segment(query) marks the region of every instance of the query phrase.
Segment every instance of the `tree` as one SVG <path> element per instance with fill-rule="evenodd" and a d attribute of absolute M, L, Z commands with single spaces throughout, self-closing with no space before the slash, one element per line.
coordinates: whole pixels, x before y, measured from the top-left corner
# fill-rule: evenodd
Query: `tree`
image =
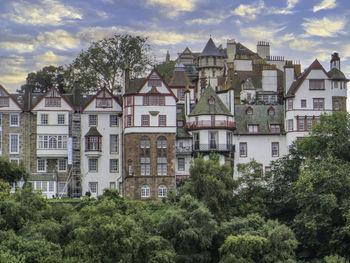
<path fill-rule="evenodd" d="M 22 179 L 22 180 L 26 180 L 28 178 L 29 174 L 26 172 L 23 164 L 18 165 L 15 163 L 11 163 L 7 160 L 3 158 L 0 158 L 0 180 L 2 180 L 9 183 L 13 183 Z"/>
<path fill-rule="evenodd" d="M 90 92 L 98 91 L 100 87 L 105 86 L 111 90 L 118 89 L 122 83 L 122 76 L 126 67 L 130 67 L 131 71 L 131 77 L 136 77 L 143 73 L 149 64 L 150 66 L 150 60 L 148 56 L 149 46 L 147 43 L 147 39 L 139 36 L 133 36 L 126 34 L 121 35 L 115 35 L 110 38 L 106 38 L 92 43 L 86 51 L 82 51 L 67 69 L 74 82 L 80 84 L 83 91 Z"/>
<path fill-rule="evenodd" d="M 166 61 L 162 63 L 157 65 L 156 68 L 156 69 L 162 77 L 165 82 L 168 83 L 169 83 L 173 75 L 174 67 L 176 63 L 176 61 Z"/>
<path fill-rule="evenodd" d="M 229 216 L 230 204 L 233 197 L 233 191 L 237 186 L 236 182 L 233 178 L 232 168 L 227 164 L 223 165 L 220 165 L 218 156 L 212 155 L 210 159 L 205 161 L 203 157 L 196 158 L 190 168 L 190 179 L 180 188 L 180 192 L 184 194 L 189 194 L 205 204 L 216 218 L 216 219 L 221 220 Z"/>
<path fill-rule="evenodd" d="M 68 84 L 67 80 L 66 71 L 63 66 L 57 66 L 49 65 L 51 66 L 46 66 L 40 70 L 36 72 L 32 72 L 28 74 L 26 80 L 26 84 L 21 87 L 23 93 L 25 87 L 28 86 L 34 91 L 43 93 L 49 90 L 52 86 L 56 86 L 61 93 L 64 93 L 66 88 Z"/>

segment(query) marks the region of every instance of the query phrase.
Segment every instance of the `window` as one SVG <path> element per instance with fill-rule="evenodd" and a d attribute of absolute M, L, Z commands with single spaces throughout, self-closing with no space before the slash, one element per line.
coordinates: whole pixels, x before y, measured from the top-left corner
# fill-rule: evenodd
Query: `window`
<path fill-rule="evenodd" d="M 185 158 L 181 157 L 179 157 L 178 160 L 178 170 L 180 171 L 184 171 L 185 169 Z"/>
<path fill-rule="evenodd" d="M 109 187 L 111 189 L 116 189 L 116 183 L 114 182 L 110 182 Z"/>
<path fill-rule="evenodd" d="M 97 182 L 89 182 L 89 183 L 88 187 L 90 192 L 93 194 L 97 194 L 98 190 L 97 186 Z"/>
<path fill-rule="evenodd" d="M 274 116 L 275 114 L 275 109 L 272 107 L 268 109 L 268 115 L 270 116 Z"/>
<path fill-rule="evenodd" d="M 18 158 L 10 158 L 9 162 L 10 160 L 10 163 L 16 163 L 14 164 L 19 165 L 20 161 L 20 159 Z"/>
<path fill-rule="evenodd" d="M 248 107 L 246 111 L 246 114 L 249 115 L 253 115 L 253 109 L 250 107 Z"/>
<path fill-rule="evenodd" d="M 209 149 L 217 149 L 217 139 L 218 133 L 216 132 L 209 132 Z"/>
<path fill-rule="evenodd" d="M 38 159 L 37 162 L 37 171 L 40 172 L 45 172 L 46 170 L 46 159 Z"/>
<path fill-rule="evenodd" d="M 9 106 L 9 97 L 8 95 L 4 90 L 0 89 L 0 107 L 5 107 Z"/>
<path fill-rule="evenodd" d="M 159 126 L 166 126 L 166 115 L 159 115 Z"/>
<path fill-rule="evenodd" d="M 104 91 L 99 94 L 99 95 L 96 99 L 96 107 L 99 108 L 112 108 L 112 99 L 108 93 Z"/>
<path fill-rule="evenodd" d="M 144 96 L 144 97 L 143 101 L 144 105 L 159 105 L 164 106 L 165 104 L 165 97 L 162 95 L 153 95 L 149 96 Z"/>
<path fill-rule="evenodd" d="M 143 105 L 147 106 L 148 104 L 149 106 L 149 96 L 143 96 Z"/>
<path fill-rule="evenodd" d="M 118 126 L 118 115 L 110 115 L 110 126 L 113 127 Z"/>
<path fill-rule="evenodd" d="M 280 133 L 281 129 L 281 128 L 280 124 L 270 124 L 270 132 L 273 133 Z"/>
<path fill-rule="evenodd" d="M 177 91 L 177 96 L 179 100 L 184 100 L 185 96 L 185 89 L 183 88 L 178 88 Z"/>
<path fill-rule="evenodd" d="M 184 121 L 180 120 L 177 121 L 177 126 L 179 127 L 183 127 L 184 125 Z"/>
<path fill-rule="evenodd" d="M 340 110 L 340 108 L 339 101 L 335 100 L 333 102 L 333 110 Z"/>
<path fill-rule="evenodd" d="M 54 192 L 54 182 L 53 181 L 49 181 L 48 183 L 49 187 L 48 191 L 50 192 Z"/>
<path fill-rule="evenodd" d="M 306 121 L 307 125 L 307 129 L 309 132 L 312 128 L 313 124 L 313 120 L 312 119 L 307 119 Z"/>
<path fill-rule="evenodd" d="M 271 143 L 272 153 L 272 157 L 278 157 L 279 155 L 279 142 L 273 142 Z"/>
<path fill-rule="evenodd" d="M 288 99 L 287 102 L 287 109 L 289 110 L 293 110 L 293 100 L 292 99 Z"/>
<path fill-rule="evenodd" d="M 10 114 L 10 127 L 19 127 L 19 114 Z"/>
<path fill-rule="evenodd" d="M 216 63 L 216 57 L 213 57 L 213 64 L 215 67 Z"/>
<path fill-rule="evenodd" d="M 301 108 L 306 108 L 307 107 L 307 103 L 306 99 L 302 99 L 301 102 Z"/>
<path fill-rule="evenodd" d="M 158 157 L 157 160 L 157 174 L 160 175 L 167 175 L 167 158 L 165 157 Z"/>
<path fill-rule="evenodd" d="M 149 115 L 142 115 L 141 118 L 141 126 L 149 126 Z"/>
<path fill-rule="evenodd" d="M 127 115 L 127 127 L 131 127 L 132 125 L 132 116 L 131 115 Z"/>
<path fill-rule="evenodd" d="M 305 131 L 305 120 L 303 119 L 298 119 L 298 121 L 299 129 L 297 130 L 301 131 Z"/>
<path fill-rule="evenodd" d="M 48 114 L 41 114 L 40 117 L 41 115 L 41 119 L 40 124 L 43 125 L 47 125 L 48 123 Z"/>
<path fill-rule="evenodd" d="M 20 138 L 19 136 L 21 135 L 17 134 L 9 134 L 10 147 L 10 151 L 9 149 L 10 154 L 19 154 L 19 142 Z"/>
<path fill-rule="evenodd" d="M 101 151 L 102 149 L 102 137 L 98 136 L 86 136 L 86 140 L 85 138 L 86 144 L 86 151 Z"/>
<path fill-rule="evenodd" d="M 194 150 L 199 150 L 200 146 L 200 136 L 198 132 L 194 132 L 196 133 L 193 133 L 193 140 L 194 146 Z"/>
<path fill-rule="evenodd" d="M 141 175 L 150 175 L 150 157 L 141 157 L 140 159 L 141 171 Z"/>
<path fill-rule="evenodd" d="M 164 185 L 159 185 L 158 190 L 158 197 L 163 198 L 167 196 L 167 187 Z"/>
<path fill-rule="evenodd" d="M 150 196 L 150 187 L 147 185 L 143 185 L 141 188 L 141 197 L 144 198 L 149 198 Z"/>
<path fill-rule="evenodd" d="M 150 139 L 148 137 L 144 136 L 145 137 L 142 137 L 140 142 L 140 146 L 142 149 L 147 148 L 149 149 L 150 147 Z"/>
<path fill-rule="evenodd" d="M 132 97 L 127 97 L 126 100 L 126 105 L 128 106 L 132 105 Z"/>
<path fill-rule="evenodd" d="M 98 160 L 96 159 L 89 159 L 88 162 L 88 166 L 89 172 L 97 172 L 98 170 Z"/>
<path fill-rule="evenodd" d="M 61 106 L 61 98 L 57 91 L 58 90 L 52 89 L 49 93 L 45 99 L 45 106 L 50 107 L 57 107 Z"/>
<path fill-rule="evenodd" d="M 314 98 L 313 101 L 313 109 L 316 110 L 324 110 L 324 98 Z"/>
<path fill-rule="evenodd" d="M 251 133 L 255 133 L 259 132 L 259 125 L 255 124 L 249 124 L 248 127 L 248 132 Z"/>
<path fill-rule="evenodd" d="M 227 132 L 226 136 L 227 136 L 226 140 L 227 139 L 226 143 L 227 145 L 227 149 L 230 150 L 232 149 L 233 136 L 232 132 Z"/>
<path fill-rule="evenodd" d="M 58 125 L 64 125 L 65 123 L 65 114 L 58 114 L 57 117 L 57 121 Z"/>
<path fill-rule="evenodd" d="M 161 85 L 161 80 L 159 79 L 149 79 L 148 84 L 149 87 L 160 87 Z"/>
<path fill-rule="evenodd" d="M 67 136 L 65 135 L 38 135 L 37 140 L 37 148 L 40 149 L 67 149 Z"/>
<path fill-rule="evenodd" d="M 97 115 L 89 115 L 89 126 L 97 126 Z"/>
<path fill-rule="evenodd" d="M 59 159 L 58 162 L 58 171 L 66 171 L 67 169 L 67 159 Z"/>
<path fill-rule="evenodd" d="M 310 79 L 309 82 L 309 89 L 312 90 L 324 90 L 325 88 L 325 84 L 324 80 L 318 79 Z"/>
<path fill-rule="evenodd" d="M 165 137 L 163 136 L 162 136 L 158 138 L 157 141 L 157 147 L 158 149 L 163 148 L 163 149 L 167 148 L 167 141 Z"/>
<path fill-rule="evenodd" d="M 66 183 L 64 182 L 58 182 L 58 192 L 59 194 L 63 194 L 66 193 Z"/>
<path fill-rule="evenodd" d="M 118 135 L 110 135 L 110 153 L 118 153 L 118 144 L 119 140 L 118 139 Z"/>
<path fill-rule="evenodd" d="M 288 125 L 287 123 L 288 127 L 288 131 L 293 131 L 293 119 L 288 119 Z"/>
<path fill-rule="evenodd" d="M 118 159 L 110 159 L 110 172 L 118 172 L 119 168 L 118 170 Z"/>
<path fill-rule="evenodd" d="M 240 157 L 247 157 L 247 143 L 245 142 L 241 142 L 239 146 L 241 147 L 239 149 L 240 153 Z"/>

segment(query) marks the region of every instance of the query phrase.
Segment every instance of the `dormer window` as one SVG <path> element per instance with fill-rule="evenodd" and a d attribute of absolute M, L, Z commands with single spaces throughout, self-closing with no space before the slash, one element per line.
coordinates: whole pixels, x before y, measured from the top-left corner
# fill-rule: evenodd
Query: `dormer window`
<path fill-rule="evenodd" d="M 210 97 L 208 101 L 209 104 L 211 105 L 215 104 L 215 98 L 214 97 Z"/>
<path fill-rule="evenodd" d="M 103 90 L 103 91 L 99 93 L 96 99 L 96 107 L 99 108 L 111 108 L 112 106 L 112 98 L 110 94 L 105 90 Z"/>
<path fill-rule="evenodd" d="M 4 90 L 0 89 L 0 107 L 8 107 L 9 105 L 9 96 L 6 94 Z"/>
<path fill-rule="evenodd" d="M 253 108 L 249 107 L 248 107 L 246 111 L 246 114 L 249 115 L 253 115 Z"/>
<path fill-rule="evenodd" d="M 101 145 L 102 143 L 102 137 L 100 136 L 86 136 L 86 151 L 101 151 L 102 149 Z"/>
<path fill-rule="evenodd" d="M 61 105 L 61 98 L 56 89 L 52 89 L 48 94 L 45 99 L 45 106 L 50 107 L 60 107 Z"/>
<path fill-rule="evenodd" d="M 156 75 L 155 73 L 151 75 L 149 80 L 148 81 L 148 87 L 160 87 L 161 85 L 161 81 L 157 75 L 157 73 Z"/>
<path fill-rule="evenodd" d="M 271 106 L 268 110 L 268 115 L 270 116 L 274 116 L 275 114 L 275 109 L 272 107 Z"/>

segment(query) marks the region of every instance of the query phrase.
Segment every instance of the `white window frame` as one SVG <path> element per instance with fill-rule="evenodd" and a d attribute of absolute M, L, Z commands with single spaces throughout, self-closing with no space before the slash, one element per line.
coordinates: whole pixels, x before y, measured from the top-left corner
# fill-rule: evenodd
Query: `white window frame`
<path fill-rule="evenodd" d="M 58 159 L 58 170 L 59 172 L 63 172 L 67 171 L 67 159 Z M 63 164 L 64 169 L 61 169 L 62 167 Z"/>
<path fill-rule="evenodd" d="M 141 198 L 149 198 L 150 196 L 150 187 L 147 185 L 142 185 L 141 190 Z"/>
<path fill-rule="evenodd" d="M 272 142 L 271 145 L 271 156 L 274 157 L 279 157 L 279 142 Z M 274 148 L 274 146 L 277 146 L 277 148 Z"/>
<path fill-rule="evenodd" d="M 88 115 L 88 122 L 89 126 L 97 126 L 98 122 L 98 115 L 94 114 L 90 114 L 92 115 Z"/>
<path fill-rule="evenodd" d="M 158 191 L 158 197 L 163 198 L 167 197 L 167 189 L 166 185 L 162 185 L 164 184 L 160 185 L 159 184 Z"/>
<path fill-rule="evenodd" d="M 16 162 L 18 166 L 20 163 L 20 159 L 18 158 L 11 158 L 9 159 L 10 163 L 15 162 Z"/>
<path fill-rule="evenodd" d="M 20 114 L 18 113 L 11 113 L 10 116 L 10 127 L 19 127 L 20 125 Z M 13 117 L 17 116 L 15 117 L 17 117 L 17 122 L 15 123 L 13 123 Z"/>
<path fill-rule="evenodd" d="M 117 159 L 110 159 L 110 172 L 118 172 L 119 170 L 119 160 Z M 115 162 L 115 164 L 112 163 Z"/>
<path fill-rule="evenodd" d="M 110 126 L 113 127 L 117 127 L 119 126 L 119 122 L 118 115 L 110 115 Z"/>
<path fill-rule="evenodd" d="M 58 182 L 57 189 L 58 193 L 61 194 L 65 194 L 67 193 L 66 182 Z"/>
<path fill-rule="evenodd" d="M 241 158 L 246 158 L 248 156 L 247 147 L 247 142 L 240 142 L 239 147 L 239 154 Z"/>
<path fill-rule="evenodd" d="M 96 194 L 97 196 L 98 192 L 98 182 L 90 182 L 88 183 L 88 187 L 89 191 L 93 194 Z"/>
<path fill-rule="evenodd" d="M 47 164 L 46 159 L 37 159 L 37 172 L 46 172 L 46 168 Z M 42 164 L 39 164 L 39 162 L 43 162 L 43 167 Z M 38 169 L 40 168 L 42 167 L 44 168 L 42 169 Z"/>
<path fill-rule="evenodd" d="M 178 171 L 185 171 L 185 158 L 183 157 L 178 157 Z M 179 161 L 182 160 L 181 162 Z"/>
<path fill-rule="evenodd" d="M 167 174 L 167 157 L 157 157 L 157 175 L 160 176 L 166 176 Z"/>
<path fill-rule="evenodd" d="M 49 114 L 45 113 L 41 113 L 43 114 L 40 114 L 40 124 L 43 125 L 48 125 L 49 123 Z"/>
<path fill-rule="evenodd" d="M 20 134 L 14 133 L 10 133 L 9 136 L 9 153 L 12 154 L 19 154 L 20 150 Z M 17 150 L 16 151 L 12 151 L 12 139 L 11 141 L 12 136 L 17 136 L 17 148 L 16 146 Z"/>
<path fill-rule="evenodd" d="M 60 125 L 65 125 L 65 121 L 66 117 L 65 119 L 65 114 L 57 114 L 57 124 Z M 62 121 L 62 116 L 63 118 L 63 124 Z"/>
<path fill-rule="evenodd" d="M 287 125 L 288 131 L 293 131 L 294 128 L 293 125 L 294 127 L 293 123 L 294 123 L 293 119 L 288 119 L 287 121 Z"/>
<path fill-rule="evenodd" d="M 113 154 L 118 153 L 119 151 L 119 136 L 116 134 L 111 134 L 110 137 L 110 153 Z M 111 139 L 114 138 L 116 138 L 116 141 L 115 142 Z"/>
<path fill-rule="evenodd" d="M 88 159 L 88 171 L 91 172 L 98 172 L 98 159 L 94 159 L 90 158 L 92 159 Z M 92 167 L 93 164 L 92 161 L 96 161 L 96 164 L 93 166 L 96 166 L 96 169 L 91 169 L 95 167 Z"/>

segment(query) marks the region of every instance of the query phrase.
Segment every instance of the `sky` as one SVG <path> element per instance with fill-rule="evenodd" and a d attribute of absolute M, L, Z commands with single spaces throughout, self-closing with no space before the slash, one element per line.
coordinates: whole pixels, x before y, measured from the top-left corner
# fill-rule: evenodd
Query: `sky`
<path fill-rule="evenodd" d="M 282 56 L 289 60 L 294 60 L 301 63 L 303 69 L 309 66 L 316 57 L 328 72 L 331 53 L 338 51 L 341 59 L 341 69 L 349 79 L 350 76 L 350 0 L 344 0 L 147 0 L 0 0 L 0 84 L 12 93 L 24 83 L 28 73 L 37 71 L 48 65 L 69 65 L 82 50 L 86 50 L 92 42 L 118 34 L 126 33 L 148 37 L 153 59 L 163 62 L 168 49 L 172 59 L 176 59 L 178 54 L 188 47 L 193 51 L 202 51 L 210 35 L 217 46 L 222 43 L 225 48 L 228 39 L 241 43 L 255 52 L 257 41 L 268 41 L 271 46 L 271 55 Z"/>

